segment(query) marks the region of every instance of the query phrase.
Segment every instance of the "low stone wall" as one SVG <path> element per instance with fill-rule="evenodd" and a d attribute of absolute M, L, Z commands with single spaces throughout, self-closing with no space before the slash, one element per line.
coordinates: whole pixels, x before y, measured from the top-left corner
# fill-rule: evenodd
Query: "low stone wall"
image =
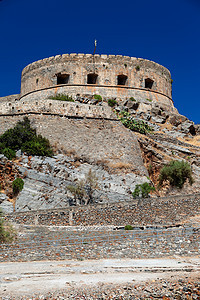
<path fill-rule="evenodd" d="M 195 194 L 197 195 L 174 196 L 159 198 L 151 198 L 131 201 L 129 202 L 110 203 L 99 205 L 81 206 L 62 209 L 43 211 L 33 211 L 24 213 L 16 213 L 6 216 L 7 220 L 20 224 L 57 225 L 85 225 L 83 226 L 92 225 L 107 225 L 124 226 L 128 224 L 142 226 L 157 224 L 162 225 L 174 225 L 182 223 L 187 219 L 200 213 L 200 194 Z"/>
<path fill-rule="evenodd" d="M 91 228 L 85 229 L 78 228 L 74 229 L 51 227 L 46 227 L 24 226 L 21 232 L 19 227 L 18 230 L 19 235 L 14 244 L 0 245 L 0 258 L 1 262 L 10 261 L 25 261 L 46 260 L 81 259 L 137 258 L 158 258 L 176 255 L 181 256 L 195 256 L 199 255 L 200 245 L 200 228 L 187 227 L 161 228 L 147 228 L 143 230 L 136 228 L 130 231 L 108 229 L 99 227 L 95 229 Z"/>
<path fill-rule="evenodd" d="M 47 99 L 38 99 L 36 96 L 34 99 L 30 99 L 27 95 L 27 99 L 24 100 L 11 102 L 12 101 L 4 102 L 0 103 L 0 117 L 3 117 L 5 115 L 9 115 L 32 114 L 43 114 L 67 116 L 67 117 L 94 118 L 110 119 L 115 120 L 117 119 L 116 115 L 112 112 L 111 108 L 107 106 L 103 106 L 89 105 L 78 103 L 63 101 Z"/>

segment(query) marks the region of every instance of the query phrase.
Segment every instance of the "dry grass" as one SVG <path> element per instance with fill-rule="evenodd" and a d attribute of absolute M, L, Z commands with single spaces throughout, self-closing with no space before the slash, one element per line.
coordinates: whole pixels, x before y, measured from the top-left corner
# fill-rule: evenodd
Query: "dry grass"
<path fill-rule="evenodd" d="M 118 163 L 108 163 L 108 166 L 113 169 L 123 169 L 128 170 L 132 169 L 133 166 L 131 165 L 133 164 L 121 162 L 116 162 Z"/>
<path fill-rule="evenodd" d="M 197 135 L 197 136 L 189 138 L 184 138 L 186 139 L 182 138 L 179 138 L 177 139 L 183 142 L 187 143 L 191 145 L 198 146 L 200 147 L 200 135 Z"/>

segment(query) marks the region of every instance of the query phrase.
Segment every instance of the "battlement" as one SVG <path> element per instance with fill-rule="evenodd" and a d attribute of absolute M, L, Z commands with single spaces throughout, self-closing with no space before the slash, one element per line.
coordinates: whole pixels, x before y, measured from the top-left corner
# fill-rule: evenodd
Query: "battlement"
<path fill-rule="evenodd" d="M 162 66 L 155 62 L 145 59 L 127 56 L 117 55 L 109 55 L 101 54 L 103 55 L 96 54 L 94 55 L 90 54 L 76 53 L 72 53 L 70 54 L 66 54 L 51 56 L 52 57 L 42 59 L 29 64 L 24 68 L 22 72 L 22 76 L 26 74 L 28 72 L 34 69 L 36 69 L 42 67 L 46 65 L 49 65 L 67 61 L 83 59 L 90 59 L 92 58 L 99 61 L 100 60 L 109 60 L 109 63 L 117 63 L 115 62 L 125 63 L 129 62 L 130 63 L 139 63 L 143 64 L 145 63 L 161 69 L 162 69 L 163 74 L 165 72 L 166 74 L 171 76 L 171 75 L 168 69 Z"/>

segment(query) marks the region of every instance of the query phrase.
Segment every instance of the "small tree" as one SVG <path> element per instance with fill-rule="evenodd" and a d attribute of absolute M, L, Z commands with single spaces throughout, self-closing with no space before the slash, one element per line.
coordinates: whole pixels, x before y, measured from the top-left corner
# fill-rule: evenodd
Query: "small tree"
<path fill-rule="evenodd" d="M 159 185 L 161 185 L 164 181 L 168 180 L 169 181 L 171 186 L 173 186 L 177 187 L 181 189 L 188 178 L 190 184 L 191 186 L 194 182 L 194 180 L 192 176 L 192 171 L 190 166 L 188 162 L 175 160 L 173 160 L 171 161 L 161 169 L 159 179 Z"/>
<path fill-rule="evenodd" d="M 136 198 L 140 197 L 145 198 L 149 197 L 149 194 L 151 191 L 155 191 L 155 187 L 152 186 L 148 183 L 146 182 L 142 184 L 137 184 L 133 193 L 132 194 L 134 198 Z"/>
<path fill-rule="evenodd" d="M 85 176 L 84 180 L 80 180 L 75 184 L 77 185 L 71 185 L 67 186 L 67 189 L 71 192 L 74 197 L 76 204 L 84 204 L 86 205 L 93 202 L 94 196 L 94 191 L 98 188 L 98 184 L 96 174 L 90 169 L 88 173 Z"/>
<path fill-rule="evenodd" d="M 17 178 L 12 182 L 13 194 L 16 195 L 21 191 L 22 191 L 24 184 L 24 183 L 23 179 L 19 178 Z"/>

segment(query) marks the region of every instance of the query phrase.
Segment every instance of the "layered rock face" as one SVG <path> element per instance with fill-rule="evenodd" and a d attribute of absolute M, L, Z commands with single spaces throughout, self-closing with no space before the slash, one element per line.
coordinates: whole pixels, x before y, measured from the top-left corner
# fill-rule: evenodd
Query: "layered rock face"
<path fill-rule="evenodd" d="M 82 118 L 70 119 L 57 116 L 46 116 L 36 115 L 29 117 L 33 126 L 37 128 L 37 132 L 48 138 L 54 146 L 55 152 L 62 153 L 51 158 L 31 157 L 18 153 L 18 157 L 15 162 L 17 170 L 13 176 L 16 177 L 19 173 L 24 179 L 25 184 L 23 190 L 16 199 L 15 207 L 17 211 L 23 210 L 56 208 L 70 205 L 73 201 L 72 196 L 67 189 L 68 185 L 73 184 L 78 180 L 84 179 L 90 170 L 96 175 L 98 187 L 95 193 L 94 201 L 101 202 L 126 200 L 130 198 L 130 194 L 134 189 L 136 184 L 142 183 L 147 181 L 148 172 L 144 166 L 139 144 L 134 133 L 126 129 L 119 121 L 115 120 L 91 119 L 87 120 Z M 0 118 L 1 128 L 8 129 L 23 117 L 18 116 L 9 116 Z M 2 156 L 1 164 L 7 160 Z"/>
<path fill-rule="evenodd" d="M 180 115 L 174 107 L 172 113 L 162 105 L 148 99 L 137 100 L 133 98 L 126 100 L 116 98 L 114 108 L 108 107 L 108 98 L 98 102 L 93 96 L 76 96 L 74 102 L 70 102 L 46 99 L 31 101 L 27 99 L 16 101 L 15 97 L 8 101 L 0 102 L 0 134 L 12 127 L 25 116 L 29 117 L 32 126 L 36 128 L 37 132 L 47 138 L 54 147 L 55 156 L 51 158 L 30 157 L 18 152 L 18 159 L 10 163 L 5 157 L 1 156 L 1 166 L 12 164 L 10 179 L 19 176 L 24 178 L 25 185 L 23 190 L 16 199 L 11 199 L 11 179 L 7 180 L 9 188 L 2 190 L 1 199 L 6 211 L 13 211 L 13 206 L 18 211 L 58 208 L 74 204 L 74 198 L 67 188 L 68 185 L 74 185 L 85 177 L 90 170 L 96 175 L 98 183 L 94 196 L 94 202 L 111 202 L 132 199 L 132 194 L 136 185 L 150 181 L 157 187 L 160 168 L 171 160 L 182 159 L 187 161 L 191 164 L 195 182 L 191 187 L 186 183 L 182 190 L 173 189 L 168 185 L 151 196 L 164 196 L 169 194 L 194 193 L 200 191 L 200 132 L 199 125 L 195 125 L 185 117 Z M 154 131 L 145 135 L 125 128 L 119 119 L 120 114 L 124 112 L 139 122 L 146 122 Z M 10 199 L 12 203 L 5 202 Z M 6 180 L 2 177 L 1 182 Z"/>
<path fill-rule="evenodd" d="M 68 94 L 74 98 L 79 97 L 83 97 L 87 95 L 91 96 L 95 94 L 101 95 L 103 99 L 116 97 L 115 98 L 126 100 L 133 97 L 140 101 L 143 99 L 149 99 L 155 103 L 162 104 L 168 111 L 174 111 L 174 106 L 171 98 L 172 82 L 170 72 L 164 67 L 152 61 L 144 59 L 119 55 L 101 55 L 81 54 L 63 54 L 37 61 L 25 67 L 22 72 L 21 85 L 21 90 L 20 99 L 24 102 L 25 100 L 34 101 L 45 99 L 58 93 Z"/>

